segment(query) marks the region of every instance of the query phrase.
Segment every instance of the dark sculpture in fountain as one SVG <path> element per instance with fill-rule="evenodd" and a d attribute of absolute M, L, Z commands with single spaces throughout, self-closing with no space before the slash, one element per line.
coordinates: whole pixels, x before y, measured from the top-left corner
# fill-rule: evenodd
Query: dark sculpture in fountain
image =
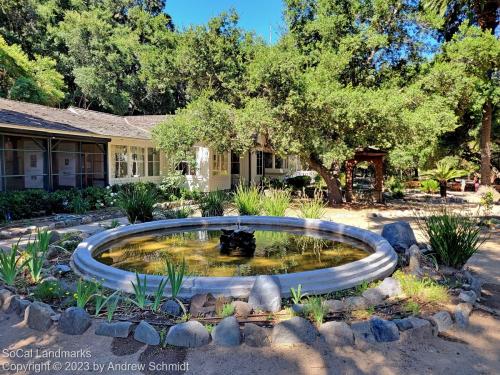
<path fill-rule="evenodd" d="M 246 257 L 253 257 L 256 247 L 256 242 L 254 234 L 254 231 L 246 227 L 238 227 L 234 228 L 221 229 L 222 233 L 220 237 L 220 248 L 221 254 Z"/>

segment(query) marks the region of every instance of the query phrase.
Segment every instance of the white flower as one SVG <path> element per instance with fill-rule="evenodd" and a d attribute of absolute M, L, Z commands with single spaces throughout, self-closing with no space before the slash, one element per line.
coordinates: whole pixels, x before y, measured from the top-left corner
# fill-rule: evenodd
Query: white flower
<path fill-rule="evenodd" d="M 109 185 L 105 188 L 109 190 L 110 188 L 111 190 L 111 185 L 110 187 Z"/>

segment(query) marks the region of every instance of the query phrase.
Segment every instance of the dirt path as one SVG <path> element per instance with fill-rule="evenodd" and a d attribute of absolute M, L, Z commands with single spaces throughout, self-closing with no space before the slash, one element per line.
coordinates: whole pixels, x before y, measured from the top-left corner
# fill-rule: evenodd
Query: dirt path
<path fill-rule="evenodd" d="M 451 341 L 436 337 L 423 341 L 376 344 L 363 351 L 349 347 L 330 348 L 319 339 L 311 346 L 302 345 L 290 347 L 252 348 L 245 345 L 235 348 L 219 348 L 211 344 L 203 348 L 190 350 L 162 349 L 141 345 L 131 339 L 112 339 L 94 335 L 92 326 L 83 336 L 69 336 L 52 329 L 45 334 L 29 329 L 14 315 L 1 314 L 0 319 L 0 375 L 17 373 L 9 370 L 13 365 L 28 366 L 32 369 L 16 371 L 21 374 L 178 374 L 182 373 L 206 375 L 265 374 L 283 375 L 372 374 L 390 375 L 399 374 L 500 374 L 500 336 L 499 321 L 489 316 L 476 311 L 471 318 L 471 324 L 467 331 L 455 333 L 456 341 Z M 73 359 L 61 358 L 32 358 L 37 354 L 54 353 L 59 349 L 65 353 L 82 351 L 90 357 Z M 185 363 L 187 371 L 175 371 L 176 366 Z M 33 367 L 37 364 L 42 367 L 49 360 L 51 369 Z M 16 358 L 7 358 L 6 354 L 17 355 Z M 71 367 L 80 364 L 81 371 Z M 136 367 L 143 366 L 143 370 Z"/>

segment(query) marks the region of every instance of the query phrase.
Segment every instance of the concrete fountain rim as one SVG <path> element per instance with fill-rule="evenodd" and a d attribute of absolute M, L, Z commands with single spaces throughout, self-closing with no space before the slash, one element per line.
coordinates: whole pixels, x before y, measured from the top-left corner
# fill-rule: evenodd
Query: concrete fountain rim
<path fill-rule="evenodd" d="M 71 258 L 71 265 L 75 272 L 85 279 L 98 281 L 108 288 L 133 294 L 132 281 L 136 280 L 135 273 L 103 264 L 94 258 L 94 254 L 107 243 L 132 235 L 165 229 L 171 229 L 196 226 L 238 225 L 259 225 L 296 228 L 339 235 L 360 241 L 372 249 L 373 253 L 362 259 L 339 266 L 295 273 L 272 275 L 280 286 L 282 297 L 290 297 L 290 288 L 296 288 L 300 283 L 303 293 L 314 294 L 324 294 L 353 287 L 364 282 L 381 279 L 392 274 L 397 264 L 397 254 L 387 241 L 379 235 L 370 231 L 352 226 L 322 220 L 285 217 L 253 216 L 223 216 L 221 217 L 202 217 L 179 219 L 162 220 L 130 225 L 104 231 L 90 237 L 80 243 Z M 185 278 L 179 296 L 183 298 L 189 298 L 196 294 L 210 293 L 238 298 L 247 298 L 257 276 L 215 277 L 192 276 Z M 146 276 L 148 293 L 153 294 L 163 277 L 159 275 L 148 275 L 138 274 L 141 279 Z M 170 295 L 170 288 L 168 285 L 164 292 L 165 296 Z"/>

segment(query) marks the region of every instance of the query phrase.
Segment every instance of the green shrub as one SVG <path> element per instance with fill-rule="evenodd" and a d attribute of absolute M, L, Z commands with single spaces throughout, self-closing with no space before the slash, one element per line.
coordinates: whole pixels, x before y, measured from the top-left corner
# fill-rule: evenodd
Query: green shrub
<path fill-rule="evenodd" d="M 183 172 L 175 170 L 170 172 L 163 178 L 161 183 L 160 183 L 159 187 L 164 197 L 170 200 L 175 200 L 176 198 L 180 198 L 181 189 L 185 185 L 186 181 L 186 177 L 181 173 Z"/>
<path fill-rule="evenodd" d="M 273 189 L 268 191 L 262 200 L 262 209 L 266 215 L 271 216 L 285 216 L 286 210 L 289 206 L 291 201 L 291 196 L 289 191 L 283 190 L 275 190 Z"/>
<path fill-rule="evenodd" d="M 239 185 L 234 195 L 234 203 L 240 215 L 259 215 L 261 210 L 261 196 L 257 187 L 254 186 L 250 187 L 246 187 L 242 185 Z"/>
<path fill-rule="evenodd" d="M 24 219 L 43 215 L 50 212 L 50 206 L 49 193 L 43 190 L 35 189 L 29 189 L 29 190 L 6 192 L 0 192 L 0 221 L 6 221 Z"/>
<path fill-rule="evenodd" d="M 136 282 L 131 282 L 132 286 L 134 290 L 134 299 L 130 299 L 135 305 L 141 309 L 144 309 L 148 303 L 147 292 L 147 278 L 145 274 L 142 280 L 136 272 Z"/>
<path fill-rule="evenodd" d="M 439 192 L 440 186 L 438 181 L 430 179 L 426 180 L 421 181 L 421 188 L 423 192 L 428 193 L 434 194 Z"/>
<path fill-rule="evenodd" d="M 193 212 L 192 208 L 190 206 L 184 205 L 184 202 L 181 202 L 181 205 L 177 206 L 167 206 L 167 207 L 160 210 L 162 216 L 166 219 L 177 219 L 186 218 L 190 216 Z"/>
<path fill-rule="evenodd" d="M 77 307 L 84 309 L 87 304 L 98 290 L 99 286 L 97 282 L 88 281 L 80 279 L 77 284 L 77 290 L 75 294 L 74 293 L 74 298 L 76 302 Z"/>
<path fill-rule="evenodd" d="M 397 279 L 401 283 L 401 287 L 405 295 L 409 297 L 412 301 L 424 303 L 445 303 L 449 302 L 450 298 L 448 291 L 446 287 L 437 283 L 431 279 L 427 278 L 419 278 L 413 275 L 402 272 L 399 270 L 394 273 L 393 277 Z"/>
<path fill-rule="evenodd" d="M 294 190 L 301 190 L 311 184 L 311 177 L 309 176 L 297 176 L 295 177 L 291 177 L 287 178 L 285 182 L 287 186 L 291 187 Z"/>
<path fill-rule="evenodd" d="M 309 297 L 306 304 L 304 306 L 304 311 L 305 315 L 315 322 L 317 326 L 321 325 L 323 323 L 324 319 L 328 312 L 328 307 L 324 303 L 323 299 L 317 295 L 313 297 Z"/>
<path fill-rule="evenodd" d="M 404 198 L 405 186 L 404 182 L 399 179 L 394 177 L 395 176 L 391 176 L 387 182 L 387 185 L 391 193 L 393 198 L 397 199 Z"/>
<path fill-rule="evenodd" d="M 224 304 L 220 313 L 220 315 L 223 319 L 224 318 L 234 315 L 235 311 L 235 306 L 229 303 L 225 303 L 227 304 Z"/>
<path fill-rule="evenodd" d="M 455 268 L 461 268 L 467 261 L 479 248 L 482 243 L 480 240 L 480 228 L 476 219 L 465 214 L 449 212 L 446 210 L 441 210 L 419 220 L 423 231 L 427 237 L 432 249 L 436 256 L 438 263 Z"/>
<path fill-rule="evenodd" d="M 226 193 L 222 191 L 214 191 L 208 193 L 201 196 L 198 200 L 199 207 L 201 211 L 202 217 L 217 216 L 224 216 L 224 207 L 228 199 L 228 197 Z"/>
<path fill-rule="evenodd" d="M 146 186 L 142 184 L 136 184 L 122 190 L 118 193 L 117 204 L 126 214 L 130 223 L 134 223 L 138 221 L 144 222 L 153 221 L 153 214 L 157 200 L 157 195 L 156 191 L 150 189 Z"/>
<path fill-rule="evenodd" d="M 314 198 L 303 202 L 300 204 L 299 209 L 300 212 L 299 215 L 301 218 L 320 219 L 326 214 L 326 206 L 322 198 L 319 194 L 315 194 Z"/>

